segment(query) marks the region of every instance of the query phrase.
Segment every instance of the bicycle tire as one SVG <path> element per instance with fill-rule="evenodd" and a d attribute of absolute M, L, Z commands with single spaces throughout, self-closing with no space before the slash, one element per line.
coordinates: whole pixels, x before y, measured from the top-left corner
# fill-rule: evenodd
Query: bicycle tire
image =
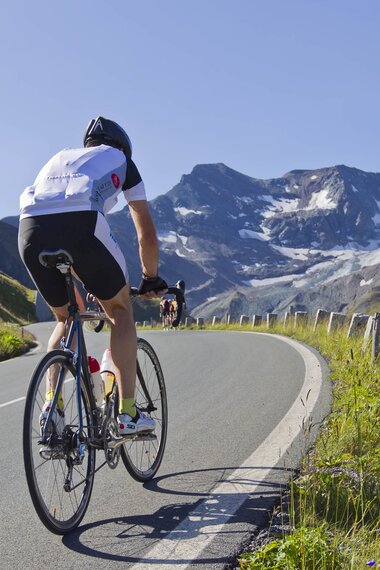
<path fill-rule="evenodd" d="M 62 535 L 70 532 L 78 526 L 84 516 L 88 506 L 93 488 L 95 465 L 95 449 L 86 445 L 83 462 L 72 467 L 72 475 L 69 489 L 64 490 L 65 479 L 69 472 L 68 463 L 75 461 L 75 427 L 78 423 L 78 412 L 76 380 L 76 367 L 71 363 L 69 354 L 62 350 L 53 350 L 43 357 L 34 371 L 26 397 L 23 428 L 23 447 L 25 471 L 29 490 L 34 507 L 42 523 L 53 533 Z M 53 434 L 48 445 L 41 445 L 40 413 L 45 400 L 46 378 L 54 365 L 56 370 L 64 369 L 65 378 L 63 387 L 64 417 L 62 421 L 63 434 L 60 439 Z M 92 412 L 95 406 L 92 392 L 82 377 L 81 384 L 81 400 L 84 436 L 89 437 L 93 427 Z M 62 440 L 62 444 L 51 444 L 54 438 Z"/>
<path fill-rule="evenodd" d="M 121 448 L 121 456 L 125 466 L 131 476 L 139 482 L 144 482 L 153 478 L 161 464 L 166 444 L 168 419 L 168 413 L 166 391 L 163 373 L 157 356 L 153 348 L 146 340 L 139 338 L 137 344 L 137 358 L 145 385 L 151 400 L 157 409 L 149 413 L 148 401 L 138 375 L 136 379 L 136 405 L 146 414 L 153 418 L 156 423 L 156 428 L 154 433 L 155 439 L 136 437 L 125 442 Z"/>

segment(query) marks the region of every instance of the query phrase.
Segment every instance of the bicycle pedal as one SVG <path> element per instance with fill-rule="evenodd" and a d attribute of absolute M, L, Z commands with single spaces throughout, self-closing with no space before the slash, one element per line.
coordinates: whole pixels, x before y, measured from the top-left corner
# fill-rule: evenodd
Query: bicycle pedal
<path fill-rule="evenodd" d="M 152 441 L 157 440 L 157 436 L 154 433 L 150 432 L 141 432 L 134 438 L 138 441 Z"/>
<path fill-rule="evenodd" d="M 122 436 L 123 441 L 148 441 L 157 440 L 157 436 L 153 433 L 148 431 L 146 432 L 141 432 L 137 434 L 133 434 L 123 435 Z"/>

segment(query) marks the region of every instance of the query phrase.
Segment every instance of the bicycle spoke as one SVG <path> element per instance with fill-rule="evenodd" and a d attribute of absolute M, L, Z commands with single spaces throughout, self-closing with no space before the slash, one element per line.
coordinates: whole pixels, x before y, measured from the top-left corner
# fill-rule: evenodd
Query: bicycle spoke
<path fill-rule="evenodd" d="M 77 447 L 79 423 L 79 413 L 77 407 L 77 390 L 76 371 L 65 352 L 58 349 L 46 355 L 38 366 L 33 376 L 27 397 L 24 422 L 24 460 L 29 489 L 37 512 L 45 526 L 54 532 L 61 534 L 68 532 L 77 526 L 84 515 L 91 495 L 95 466 L 95 449 L 87 447 L 83 458 L 79 459 Z M 51 423 L 47 428 L 47 438 L 42 439 L 40 424 L 40 415 L 43 407 L 48 386 L 52 386 L 60 374 L 64 374 L 64 380 L 61 392 L 64 404 L 62 413 L 53 409 Z M 85 386 L 81 382 L 81 408 L 83 416 L 83 435 L 88 437 L 92 428 L 92 414 Z"/>
<path fill-rule="evenodd" d="M 124 444 L 121 450 L 122 459 L 130 474 L 138 481 L 145 481 L 151 479 L 157 471 L 162 460 L 166 441 L 167 427 L 167 409 L 165 385 L 159 361 L 152 347 L 144 340 L 138 338 L 138 359 L 140 367 L 141 375 L 137 377 L 136 388 L 136 404 L 144 413 L 148 413 L 156 421 L 156 427 L 150 439 L 136 437 Z M 155 410 L 150 411 L 153 404 Z M 145 384 L 144 389 L 141 382 Z"/>

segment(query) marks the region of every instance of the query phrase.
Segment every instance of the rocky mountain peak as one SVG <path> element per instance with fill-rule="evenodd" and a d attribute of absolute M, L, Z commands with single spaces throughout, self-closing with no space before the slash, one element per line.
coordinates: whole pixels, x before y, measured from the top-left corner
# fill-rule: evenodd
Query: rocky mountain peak
<path fill-rule="evenodd" d="M 169 192 L 151 201 L 150 207 L 157 228 L 160 245 L 160 274 L 172 283 L 183 277 L 187 284 L 189 306 L 206 315 L 208 310 L 218 314 L 237 304 L 252 312 L 254 308 L 276 310 L 291 298 L 301 305 L 306 292 L 318 299 L 322 290 L 339 275 L 350 275 L 364 267 L 376 265 L 380 238 L 380 174 L 364 172 L 358 169 L 341 165 L 313 170 L 293 170 L 278 178 L 264 180 L 247 176 L 221 163 L 196 165 L 189 174 L 185 174 Z M 133 284 L 140 279 L 140 266 L 135 234 L 127 207 L 107 217 L 112 229 L 126 257 Z M 351 280 L 353 288 L 367 282 L 364 277 Z M 18 231 L 7 224 L 5 234 L 13 233 L 15 238 Z M 375 279 L 371 272 L 368 282 Z"/>

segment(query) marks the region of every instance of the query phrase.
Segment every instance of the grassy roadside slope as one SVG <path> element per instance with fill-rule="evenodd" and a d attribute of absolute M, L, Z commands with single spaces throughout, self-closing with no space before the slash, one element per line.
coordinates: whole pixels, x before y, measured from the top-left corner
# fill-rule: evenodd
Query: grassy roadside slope
<path fill-rule="evenodd" d="M 34 302 L 35 292 L 27 288 L 14 279 L 1 272 L 0 273 L 0 361 L 24 353 L 33 343 L 33 339 L 22 330 L 21 325 L 35 321 L 35 307 Z"/>
<path fill-rule="evenodd" d="M 22 285 L 16 280 L 1 272 L 0 273 L 0 321 L 19 324 L 35 321 L 35 304 L 34 306 L 35 291 L 29 289 Z"/>

